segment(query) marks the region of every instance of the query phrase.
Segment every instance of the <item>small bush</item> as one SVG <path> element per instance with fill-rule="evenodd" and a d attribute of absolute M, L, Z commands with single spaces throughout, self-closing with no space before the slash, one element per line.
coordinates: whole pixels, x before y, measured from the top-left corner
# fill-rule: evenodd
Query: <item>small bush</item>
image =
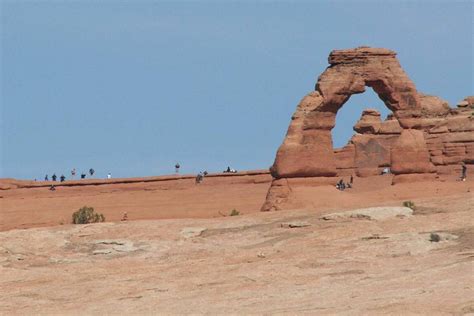
<path fill-rule="evenodd" d="M 236 216 L 240 215 L 240 212 L 235 209 L 233 209 L 230 214 L 230 216 Z"/>
<path fill-rule="evenodd" d="M 440 235 L 436 233 L 431 233 L 430 236 L 430 241 L 433 242 L 439 242 L 441 239 Z"/>
<path fill-rule="evenodd" d="M 104 222 L 105 218 L 103 214 L 97 213 L 94 210 L 94 208 L 85 206 L 73 213 L 72 218 L 73 225 L 74 224 L 84 224 L 100 222 Z"/>
<path fill-rule="evenodd" d="M 412 201 L 404 201 L 403 204 L 404 207 L 407 207 L 413 210 L 417 209 L 416 208 L 415 203 Z"/>

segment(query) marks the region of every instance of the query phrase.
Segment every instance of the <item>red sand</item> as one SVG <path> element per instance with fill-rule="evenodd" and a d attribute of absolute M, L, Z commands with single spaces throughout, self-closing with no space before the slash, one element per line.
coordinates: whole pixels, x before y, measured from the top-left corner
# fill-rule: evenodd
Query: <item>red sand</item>
<path fill-rule="evenodd" d="M 126 211 L 129 220 L 177 218 L 208 218 L 226 216 L 235 208 L 242 214 L 259 212 L 271 182 L 271 176 L 265 170 L 238 174 L 219 174 L 206 177 L 203 183 L 196 185 L 192 176 L 180 176 L 103 180 L 90 180 L 66 182 L 57 186 L 57 190 L 53 192 L 48 189 L 48 183 L 40 182 L 24 182 L 5 179 L 0 181 L 3 190 L 0 190 L 0 231 L 13 229 L 57 225 L 70 223 L 72 213 L 85 205 L 94 207 L 96 211 L 104 214 L 107 221 L 119 221 Z M 378 176 L 366 178 L 355 178 L 355 188 L 341 192 L 330 186 L 300 188 L 294 192 L 296 197 L 295 208 L 307 208 L 320 212 L 333 209 L 344 209 L 380 205 L 400 205 L 403 200 L 428 198 L 441 195 L 446 196 L 467 192 L 473 185 L 473 181 L 459 182 L 454 175 L 440 181 L 392 185 L 390 176 Z M 473 195 L 468 195 L 471 200 Z"/>
<path fill-rule="evenodd" d="M 272 177 L 266 172 L 257 171 L 253 173 L 231 174 L 206 177 L 203 183 L 196 185 L 193 176 L 176 176 L 145 178 L 102 180 L 88 180 L 71 182 L 57 183 L 56 191 L 49 191 L 49 183 L 39 182 L 22 182 L 16 181 L 15 185 L 27 187 L 0 191 L 0 231 L 18 228 L 24 228 L 46 226 L 51 226 L 70 223 L 72 213 L 84 206 L 92 206 L 97 211 L 104 214 L 107 221 L 119 221 L 126 211 L 130 220 L 145 219 L 184 218 L 196 218 L 215 217 L 230 213 L 235 208 L 241 213 L 257 212 L 263 203 Z M 11 180 L 3 180 L 3 187 L 7 187 Z"/>

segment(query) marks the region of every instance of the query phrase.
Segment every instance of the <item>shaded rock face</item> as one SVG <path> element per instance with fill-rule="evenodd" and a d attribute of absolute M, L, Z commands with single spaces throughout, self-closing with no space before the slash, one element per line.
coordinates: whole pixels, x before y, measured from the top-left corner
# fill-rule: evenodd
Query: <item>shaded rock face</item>
<path fill-rule="evenodd" d="M 392 167 L 393 174 L 404 174 L 431 173 L 435 172 L 440 175 L 460 172 L 460 162 L 474 164 L 474 118 L 472 114 L 474 105 L 464 105 L 468 97 L 458 105 L 459 109 L 450 109 L 449 113 L 440 117 L 425 118 L 425 129 L 407 129 L 410 133 L 405 133 L 404 138 L 413 135 L 414 131 L 421 131 L 422 133 L 405 140 L 399 138 L 403 130 L 396 119 L 390 115 L 385 121 L 380 121 L 378 112 L 374 110 L 365 110 L 353 129 L 358 133 L 353 136 L 347 145 L 340 149 L 335 150 L 336 167 L 338 176 L 358 175 L 363 177 L 379 174 L 384 167 Z M 427 177 L 408 176 L 404 179 L 426 179 Z M 419 168 L 415 170 L 407 165 L 415 162 Z M 400 163 L 404 164 L 406 169 L 400 173 Z M 422 167 L 420 160 L 420 154 L 424 162 Z M 412 148 L 418 143 L 419 148 Z M 397 140 L 399 144 L 394 148 Z"/>
<path fill-rule="evenodd" d="M 424 137 L 423 131 L 411 129 L 404 129 L 394 144 L 391 149 L 391 167 L 392 173 L 397 174 L 395 175 L 404 174 L 432 173 L 436 170 L 431 162 Z"/>
<path fill-rule="evenodd" d="M 353 49 L 332 51 L 328 58 L 329 66 L 318 79 L 315 89 L 302 99 L 291 119 L 287 134 L 276 155 L 275 161 L 270 170 L 275 179 L 305 178 L 320 177 L 330 178 L 348 175 L 368 176 L 378 174 L 385 167 L 391 167 L 396 179 L 401 176 L 405 179 L 424 179 L 443 169 L 436 167 L 458 164 L 462 161 L 474 164 L 474 126 L 473 119 L 474 97 L 468 97 L 460 102 L 457 109 L 451 109 L 447 102 L 435 96 L 425 95 L 417 91 L 414 84 L 403 70 L 396 57 L 396 53 L 387 49 L 363 47 Z M 382 122 L 379 111 L 371 109 L 365 110 L 354 128 L 356 134 L 345 147 L 334 151 L 331 132 L 335 124 L 336 113 L 353 94 L 363 93 L 367 86 L 372 88 L 393 114 Z M 278 180 L 278 185 L 272 186 L 263 209 L 281 209 L 272 203 L 272 196 L 278 196 L 279 201 L 285 201 L 283 190 L 290 194 Z"/>

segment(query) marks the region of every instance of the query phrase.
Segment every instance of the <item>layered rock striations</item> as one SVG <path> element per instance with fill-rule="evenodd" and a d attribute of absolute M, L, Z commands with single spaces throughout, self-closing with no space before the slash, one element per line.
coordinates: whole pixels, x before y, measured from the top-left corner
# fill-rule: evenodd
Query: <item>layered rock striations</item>
<path fill-rule="evenodd" d="M 474 96 L 468 96 L 458 104 L 457 109 L 452 109 L 444 118 L 433 121 L 433 125 L 425 129 L 425 137 L 431 160 L 435 166 L 438 174 L 443 174 L 455 172 L 459 172 L 461 162 L 468 164 L 474 164 Z"/>
<path fill-rule="evenodd" d="M 398 61 L 395 52 L 387 49 L 360 47 L 353 49 L 332 51 L 329 57 L 329 66 L 318 79 L 315 89 L 302 99 L 292 117 L 286 137 L 277 152 L 274 164 L 270 169 L 274 180 L 262 210 L 280 209 L 285 208 L 285 204 L 292 192 L 291 184 L 308 186 L 335 182 L 340 176 L 349 175 L 366 176 L 379 174 L 382 168 L 390 167 L 395 176 L 394 183 L 401 181 L 412 181 L 436 177 L 439 174 L 456 171 L 461 162 L 474 163 L 474 123 L 473 119 L 474 97 L 468 97 L 459 103 L 457 109 L 451 109 L 448 103 L 440 98 L 419 93 L 414 84 L 403 70 Z M 363 93 L 370 86 L 393 113 L 383 122 L 378 111 L 370 109 L 364 111 L 360 119 L 354 127 L 356 133 L 345 147 L 334 151 L 331 132 L 335 124 L 336 113 L 353 94 Z"/>

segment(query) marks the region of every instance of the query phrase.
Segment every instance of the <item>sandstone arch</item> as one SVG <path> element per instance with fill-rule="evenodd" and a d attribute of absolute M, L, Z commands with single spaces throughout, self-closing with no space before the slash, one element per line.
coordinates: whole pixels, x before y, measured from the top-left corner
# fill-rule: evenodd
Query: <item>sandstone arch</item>
<path fill-rule="evenodd" d="M 319 78 L 314 91 L 310 93 L 302 99 L 294 114 L 284 142 L 278 150 L 274 164 L 271 169 L 274 178 L 315 177 L 329 177 L 337 175 L 331 131 L 335 124 L 335 120 L 337 112 L 353 94 L 365 93 L 366 86 L 371 87 L 394 115 L 404 129 L 412 127 L 413 121 L 409 119 L 418 117 L 422 112 L 422 107 L 419 96 L 414 84 L 408 77 L 401 67 L 396 57 L 396 53 L 387 49 L 363 47 L 354 49 L 333 51 L 329 56 L 330 65 Z M 417 155 L 417 158 L 424 157 L 424 161 L 420 163 L 420 172 L 426 172 L 432 169 L 428 156 Z M 426 146 L 421 143 L 419 150 L 424 150 L 428 154 Z M 403 168 L 398 168 L 397 172 L 404 173 Z M 412 167 L 408 172 L 414 172 Z M 420 135 L 416 138 L 420 141 Z"/>
<path fill-rule="evenodd" d="M 275 161 L 271 169 L 273 181 L 262 209 L 263 211 L 304 207 L 306 202 L 297 199 L 299 188 L 324 184 L 333 184 L 337 181 L 338 169 L 336 165 L 336 158 L 340 169 L 350 170 L 350 164 L 345 164 L 344 159 L 354 154 L 354 143 L 345 149 L 334 152 L 331 131 L 334 126 L 337 112 L 352 94 L 363 93 L 367 86 L 373 88 L 383 102 L 394 114 L 392 119 L 382 122 L 374 122 L 374 118 L 363 117 L 355 128 L 356 132 L 370 131 L 367 146 L 370 146 L 370 137 L 377 137 L 389 134 L 396 138 L 390 145 L 389 163 L 395 176 L 393 182 L 416 181 L 459 171 L 461 161 L 470 164 L 468 168 L 474 167 L 474 100 L 473 96 L 467 98 L 458 104 L 458 109 L 449 108 L 448 103 L 437 97 L 425 95 L 417 91 L 414 84 L 403 70 L 396 58 L 396 53 L 387 49 L 361 47 L 353 49 L 332 51 L 329 57 L 329 66 L 318 79 L 315 89 L 302 99 L 293 115 L 285 138 L 276 155 Z M 377 116 L 369 111 L 362 115 Z"/>

